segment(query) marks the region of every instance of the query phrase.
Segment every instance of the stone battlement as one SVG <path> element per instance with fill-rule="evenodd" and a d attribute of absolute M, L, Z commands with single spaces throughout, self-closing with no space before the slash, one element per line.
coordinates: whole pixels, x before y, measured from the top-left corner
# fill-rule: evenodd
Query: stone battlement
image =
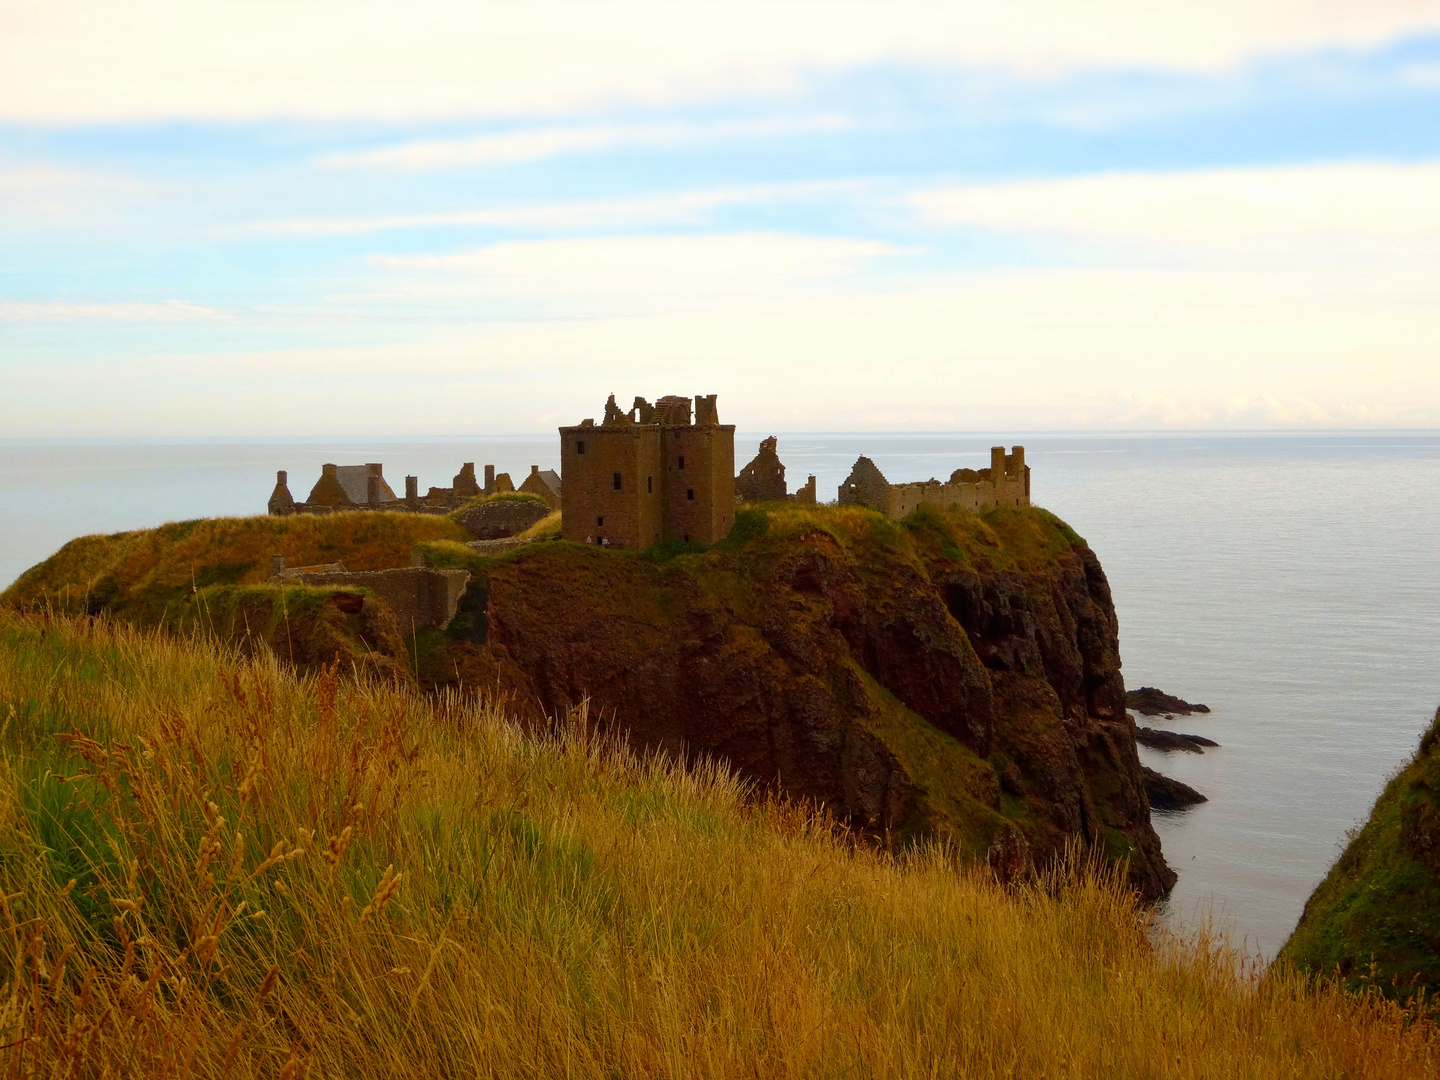
<path fill-rule="evenodd" d="M 1015 446 L 1008 455 L 1002 446 L 991 449 L 991 467 L 982 470 L 958 469 L 944 482 L 936 480 L 891 484 L 868 457 L 860 456 L 846 481 L 839 487 L 838 500 L 841 504 L 869 505 L 895 519 L 903 518 L 924 502 L 940 507 L 958 506 L 975 513 L 1002 506 L 1030 506 L 1030 468 L 1024 463 L 1024 446 Z"/>

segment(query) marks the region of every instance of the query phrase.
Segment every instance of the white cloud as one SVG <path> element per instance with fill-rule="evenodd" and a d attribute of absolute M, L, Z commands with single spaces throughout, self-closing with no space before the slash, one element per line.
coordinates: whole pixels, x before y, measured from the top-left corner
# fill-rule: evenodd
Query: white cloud
<path fill-rule="evenodd" d="M 794 88 L 810 73 L 888 62 L 992 65 L 1041 73 L 1096 66 L 1218 69 L 1274 51 L 1371 45 L 1440 26 L 1440 9 L 1433 0 L 1169 0 L 1014 0 L 1005 4 L 972 0 L 863 0 L 826 4 L 777 0 L 702 0 L 665 4 L 623 0 L 475 4 L 466 0 L 384 0 L 360 5 L 344 0 L 222 0 L 205 4 L 169 0 L 9 0 L 0 18 L 0 119 L 28 123 L 140 122 L 172 118 L 504 116 L 591 112 L 618 104 L 656 105 Z"/>
<path fill-rule="evenodd" d="M 720 207 L 801 202 L 813 203 L 835 196 L 862 192 L 868 185 L 853 181 L 817 181 L 781 184 L 764 184 L 706 190 L 651 194 L 625 198 L 506 205 L 469 210 L 347 218 L 313 217 L 254 222 L 239 227 L 242 232 L 275 235 L 351 235 L 402 229 L 471 226 L 553 232 L 602 228 L 608 231 L 663 225 L 692 225 L 705 221 Z"/>
<path fill-rule="evenodd" d="M 770 138 L 793 134 L 842 131 L 851 125 L 843 116 L 821 116 L 704 123 L 678 122 L 639 124 L 597 124 L 581 126 L 535 128 L 467 138 L 408 142 L 364 151 L 327 154 L 317 159 L 317 165 L 329 168 L 378 168 L 415 171 L 493 164 L 511 164 L 623 148 L 646 147 L 667 148 L 748 138 Z"/>
<path fill-rule="evenodd" d="M 23 226 L 90 223 L 96 215 L 112 214 L 125 207 L 156 198 L 162 190 L 161 185 L 117 173 L 94 172 L 57 166 L 46 162 L 28 162 L 20 164 L 0 164 L 0 223 L 7 230 Z"/>
<path fill-rule="evenodd" d="M 155 302 L 71 302 L 49 301 L 40 302 L 0 300 L 0 321 L 15 322 L 65 322 L 79 320 L 138 322 L 173 322 L 218 321 L 232 318 L 229 314 L 209 306 L 181 300 L 167 300 Z"/>
<path fill-rule="evenodd" d="M 560 311 L 591 311 L 596 305 L 628 311 L 684 310 L 733 304 L 737 297 L 752 297 L 830 285 L 853 274 L 878 258 L 907 254 L 911 249 L 882 241 L 846 238 L 823 238 L 764 233 L 716 235 L 632 236 L 504 242 L 457 254 L 371 257 L 371 264 L 391 274 L 383 288 L 391 295 L 532 298 Z"/>
<path fill-rule="evenodd" d="M 1439 270 L 1383 279 L 1318 269 L 1283 275 L 1223 270 L 1008 270 L 907 280 L 905 287 L 861 288 L 852 268 L 871 265 L 864 242 L 817 251 L 758 239 L 736 244 L 728 256 L 711 247 L 712 266 L 743 281 L 761 255 L 789 269 L 754 290 L 718 288 L 708 304 L 651 302 L 652 274 L 697 257 L 680 243 L 667 253 L 609 246 L 518 245 L 479 257 L 487 278 L 475 279 L 475 259 L 432 264 L 425 272 L 460 275 L 474 288 L 543 288 L 553 266 L 571 264 L 578 277 L 551 294 L 560 318 L 464 323 L 483 290 L 406 338 L 386 344 L 101 359 L 31 366 L 27 383 L 4 401 L 13 435 L 85 430 L 102 433 L 196 433 L 193 416 L 206 415 L 206 433 L 302 432 L 313 433 L 533 432 L 595 414 L 607 393 L 720 392 L 723 418 L 752 430 L 921 430 L 1384 426 L 1440 427 Z M 606 266 L 616 266 L 626 289 L 613 294 L 610 314 L 576 316 Z M 213 399 L 216 384 L 233 388 L 222 415 L 195 405 Z M 145 410 L 115 410 L 115 401 L 150 401 Z M 314 411 L 315 393 L 324 393 L 327 409 Z"/>
<path fill-rule="evenodd" d="M 446 430 L 534 431 L 556 413 L 574 419 L 593 414 L 605 394 L 686 383 L 681 392 L 721 391 L 727 420 L 753 428 L 772 426 L 793 430 L 1057 428 L 1440 426 L 1440 312 L 1432 302 L 1440 274 L 1418 275 L 1375 297 L 1350 278 L 1323 272 L 1291 276 L 1192 270 L 1010 270 L 953 276 L 902 289 L 862 290 L 841 278 L 839 288 L 775 288 L 725 294 L 724 303 L 682 306 L 650 303 L 647 274 L 627 276 L 637 294 L 609 315 L 454 325 L 399 344 L 245 354 L 228 363 L 290 379 L 330 380 L 347 403 L 340 412 L 350 424 L 375 423 L 388 432 L 419 421 L 393 409 L 390 394 L 443 385 L 451 389 L 423 406 L 424 421 Z M 561 258 L 564 248 L 496 257 L 496 269 Z M 563 283 L 557 304 L 574 304 Z M 382 385 L 385 409 L 373 404 Z M 496 287 L 514 287 L 501 273 Z"/>
<path fill-rule="evenodd" d="M 1357 258 L 1382 261 L 1396 269 L 1440 258 L 1440 162 L 1412 164 L 1355 163 L 1164 172 L 1129 172 L 989 185 L 954 186 L 915 193 L 910 200 L 925 222 L 1049 234 L 1095 243 L 1121 244 L 1150 256 L 1184 254 L 1311 263 L 1318 259 L 1335 264 Z"/>

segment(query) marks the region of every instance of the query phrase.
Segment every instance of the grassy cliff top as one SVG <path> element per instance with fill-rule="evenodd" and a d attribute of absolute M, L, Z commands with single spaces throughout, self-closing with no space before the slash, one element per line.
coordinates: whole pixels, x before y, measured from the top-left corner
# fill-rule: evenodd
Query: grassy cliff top
<path fill-rule="evenodd" d="M 489 706 L 323 675 L 299 679 L 268 657 L 252 663 L 214 645 L 139 633 L 108 622 L 0 615 L 0 874 L 7 1063 L 17 1075 L 353 1076 L 784 1077 L 1434 1077 L 1440 1053 L 1435 1027 L 1389 1002 L 1276 970 L 1263 980 L 1222 945 L 1160 935 L 1117 881 L 1080 872 L 1008 889 L 930 849 L 896 859 L 855 842 L 809 811 L 755 799 L 714 768 L 691 771 L 568 731 L 529 738 Z"/>
<path fill-rule="evenodd" d="M 463 544 L 470 536 L 449 517 L 391 512 L 352 511 L 333 514 L 204 519 L 166 524 L 158 528 L 77 538 L 25 573 L 0 596 L 0 603 L 19 608 L 50 605 L 54 610 L 104 610 L 140 625 L 157 625 L 207 586 L 257 586 L 270 579 L 272 554 L 283 554 L 289 567 L 341 562 L 354 572 L 410 565 L 414 544 L 425 544 L 435 565 L 482 566 L 485 560 Z M 707 550 L 696 545 L 665 544 L 644 553 L 606 551 L 604 555 L 730 568 L 762 562 L 807 539 L 824 538 L 860 556 L 870 552 L 914 557 L 940 555 L 977 567 L 1004 569 L 1041 564 L 1083 542 L 1061 520 L 1041 509 L 997 510 L 981 517 L 923 507 L 900 524 L 861 506 L 797 506 L 778 503 L 740 509 L 733 535 Z M 558 512 L 526 531 L 528 536 L 558 538 Z"/>
<path fill-rule="evenodd" d="M 326 515 L 263 516 L 207 519 L 166 524 L 158 528 L 77 538 L 28 571 L 0 596 L 0 602 L 17 607 L 49 604 L 60 610 L 104 608 L 140 624 L 159 623 L 166 608 L 176 609 L 195 591 L 214 585 L 258 585 L 270 578 L 272 554 L 283 554 L 289 567 L 341 562 L 351 571 L 367 571 L 409 565 L 414 542 L 467 539 L 465 531 L 447 517 L 393 512 L 350 511 Z"/>

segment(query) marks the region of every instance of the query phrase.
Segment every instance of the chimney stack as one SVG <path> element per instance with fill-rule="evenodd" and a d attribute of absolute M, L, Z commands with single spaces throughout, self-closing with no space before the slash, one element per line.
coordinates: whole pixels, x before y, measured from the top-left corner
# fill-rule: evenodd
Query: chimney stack
<path fill-rule="evenodd" d="M 405 479 L 406 502 L 413 509 L 418 502 L 418 477 L 407 475 Z"/>
<path fill-rule="evenodd" d="M 372 507 L 377 506 L 380 502 L 380 490 L 381 478 L 373 465 L 372 470 L 367 477 L 367 486 L 366 503 Z"/>
<path fill-rule="evenodd" d="M 495 482 L 495 467 L 491 463 L 484 466 L 484 494 L 489 495 L 494 494 Z"/>
<path fill-rule="evenodd" d="M 1005 451 L 1003 446 L 991 447 L 991 474 L 990 479 L 992 483 L 998 484 L 1005 475 Z"/>

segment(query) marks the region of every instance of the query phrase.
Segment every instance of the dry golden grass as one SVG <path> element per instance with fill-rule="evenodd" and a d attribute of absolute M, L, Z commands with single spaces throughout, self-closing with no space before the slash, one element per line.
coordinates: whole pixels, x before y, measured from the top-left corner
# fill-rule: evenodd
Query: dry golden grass
<path fill-rule="evenodd" d="M 520 538 L 531 539 L 559 539 L 561 535 L 563 522 L 561 510 L 555 510 L 519 534 Z"/>
<path fill-rule="evenodd" d="M 1126 892 L 1084 871 L 1009 891 L 931 851 L 898 860 L 850 844 L 815 813 L 753 799 L 718 769 L 686 770 L 587 738 L 574 717 L 550 738 L 527 737 L 488 707 L 324 675 L 299 681 L 272 661 L 246 662 L 217 648 L 112 627 L 0 615 L 0 1067 L 6 1076 L 385 1077 L 1404 1077 L 1436 1075 L 1434 1026 L 1374 996 L 1355 996 L 1278 971 L 1264 977 L 1218 945 L 1156 938 Z"/>

